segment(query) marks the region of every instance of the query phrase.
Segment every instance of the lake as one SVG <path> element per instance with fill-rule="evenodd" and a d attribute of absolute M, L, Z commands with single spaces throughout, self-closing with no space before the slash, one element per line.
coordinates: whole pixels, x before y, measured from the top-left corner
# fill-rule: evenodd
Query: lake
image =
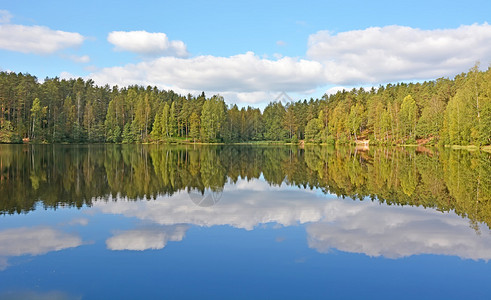
<path fill-rule="evenodd" d="M 488 299 L 491 294 L 491 230 L 491 157 L 489 153 L 433 148 L 371 148 L 368 152 L 350 148 L 265 146 L 64 145 L 0 145 L 0 299 L 465 299 Z"/>

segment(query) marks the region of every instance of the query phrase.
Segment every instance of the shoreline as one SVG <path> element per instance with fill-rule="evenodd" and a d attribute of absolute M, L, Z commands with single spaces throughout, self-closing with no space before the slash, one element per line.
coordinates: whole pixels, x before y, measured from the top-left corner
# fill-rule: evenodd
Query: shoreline
<path fill-rule="evenodd" d="M 491 145 L 478 146 L 474 145 L 436 145 L 414 144 L 374 144 L 370 145 L 369 143 L 362 145 L 358 143 L 328 144 L 326 143 L 305 143 L 301 141 L 298 143 L 292 143 L 277 141 L 262 141 L 240 142 L 229 143 L 223 142 L 216 143 L 208 142 L 175 141 L 169 142 L 155 142 L 133 143 L 33 143 L 29 142 L 21 143 L 0 143 L 0 145 L 77 145 L 139 145 L 196 145 L 200 146 L 221 145 L 234 145 L 238 146 L 242 145 L 257 146 L 294 146 L 302 148 L 305 146 L 324 146 L 322 147 L 331 146 L 336 147 L 338 146 L 347 147 L 351 146 L 367 150 L 371 147 L 377 147 L 375 148 L 383 147 L 387 148 L 396 147 L 411 147 L 418 148 L 416 147 L 431 148 L 449 148 L 453 150 L 483 151 L 486 152 L 491 153 Z"/>

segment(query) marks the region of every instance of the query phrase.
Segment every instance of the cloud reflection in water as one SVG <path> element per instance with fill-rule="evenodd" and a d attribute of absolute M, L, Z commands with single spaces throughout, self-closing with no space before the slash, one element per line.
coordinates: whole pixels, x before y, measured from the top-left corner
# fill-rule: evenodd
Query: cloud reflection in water
<path fill-rule="evenodd" d="M 332 249 L 355 253 L 363 253 L 369 256 L 383 256 L 389 258 L 397 258 L 421 254 L 453 255 L 468 259 L 491 260 L 491 235 L 489 229 L 482 227 L 482 234 L 478 235 L 469 225 L 469 221 L 451 213 L 444 213 L 420 207 L 411 207 L 389 206 L 375 202 L 343 200 L 331 195 L 321 195 L 316 191 L 297 189 L 293 187 L 280 187 L 270 186 L 262 180 L 240 180 L 235 184 L 227 184 L 224 189 L 222 200 L 214 207 L 201 207 L 194 205 L 185 192 L 177 193 L 170 197 L 161 197 L 154 201 L 128 201 L 124 200 L 94 203 L 94 208 L 108 214 L 118 214 L 167 227 L 156 229 L 126 231 L 107 240 L 107 248 L 117 250 L 128 249 L 133 250 L 162 249 L 168 241 L 181 241 L 187 229 L 182 224 L 211 227 L 218 225 L 225 225 L 250 230 L 264 223 L 274 223 L 284 226 L 292 226 L 305 223 L 308 246 L 324 254 Z"/>
<path fill-rule="evenodd" d="M 189 226 L 185 225 L 177 225 L 173 226 L 154 227 L 131 230 L 121 232 L 110 238 L 106 242 L 107 248 L 111 250 L 136 250 L 141 251 L 151 249 L 161 249 L 165 247 L 168 241 L 182 241 Z"/>
<path fill-rule="evenodd" d="M 82 240 L 78 235 L 66 233 L 48 226 L 39 226 L 37 227 L 26 227 L 7 229 L 0 232 L 0 270 L 5 269 L 8 265 L 7 258 L 12 256 L 31 255 L 33 256 L 45 254 L 53 251 L 57 251 L 82 245 Z"/>

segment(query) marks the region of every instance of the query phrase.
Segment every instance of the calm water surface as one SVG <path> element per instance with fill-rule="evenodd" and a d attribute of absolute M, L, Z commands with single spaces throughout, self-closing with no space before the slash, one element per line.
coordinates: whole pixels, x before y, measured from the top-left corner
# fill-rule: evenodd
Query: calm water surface
<path fill-rule="evenodd" d="M 486 153 L 429 149 L 371 149 L 367 151 L 352 149 L 228 146 L 209 147 L 114 145 L 66 146 L 0 145 L 0 299 L 489 299 L 491 292 L 491 230 L 491 156 Z"/>

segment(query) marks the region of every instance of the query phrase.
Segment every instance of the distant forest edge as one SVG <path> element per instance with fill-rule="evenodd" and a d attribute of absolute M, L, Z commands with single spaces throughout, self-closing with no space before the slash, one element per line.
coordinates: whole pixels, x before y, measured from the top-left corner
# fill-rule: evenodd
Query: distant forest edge
<path fill-rule="evenodd" d="M 28 74 L 0 72 L 0 143 L 19 143 L 23 142 L 46 143 L 99 143 L 186 142 L 225 143 L 260 141 L 275 141 L 296 143 L 300 140 L 310 143 L 343 144 L 363 141 L 372 144 L 405 144 L 474 145 L 479 146 L 491 144 L 491 67 L 486 71 L 480 71 L 477 64 L 466 73 L 459 74 L 452 80 L 445 78 L 419 83 L 406 83 L 390 84 L 369 90 L 361 88 L 329 95 L 325 94 L 321 99 L 313 99 L 287 103 L 272 102 L 262 111 L 257 108 L 249 107 L 240 109 L 235 105 L 227 105 L 219 94 L 208 98 L 203 93 L 197 97 L 189 94 L 185 96 L 153 87 L 132 86 L 124 87 L 97 86 L 91 79 L 46 79 L 40 84 L 35 77 Z"/>

